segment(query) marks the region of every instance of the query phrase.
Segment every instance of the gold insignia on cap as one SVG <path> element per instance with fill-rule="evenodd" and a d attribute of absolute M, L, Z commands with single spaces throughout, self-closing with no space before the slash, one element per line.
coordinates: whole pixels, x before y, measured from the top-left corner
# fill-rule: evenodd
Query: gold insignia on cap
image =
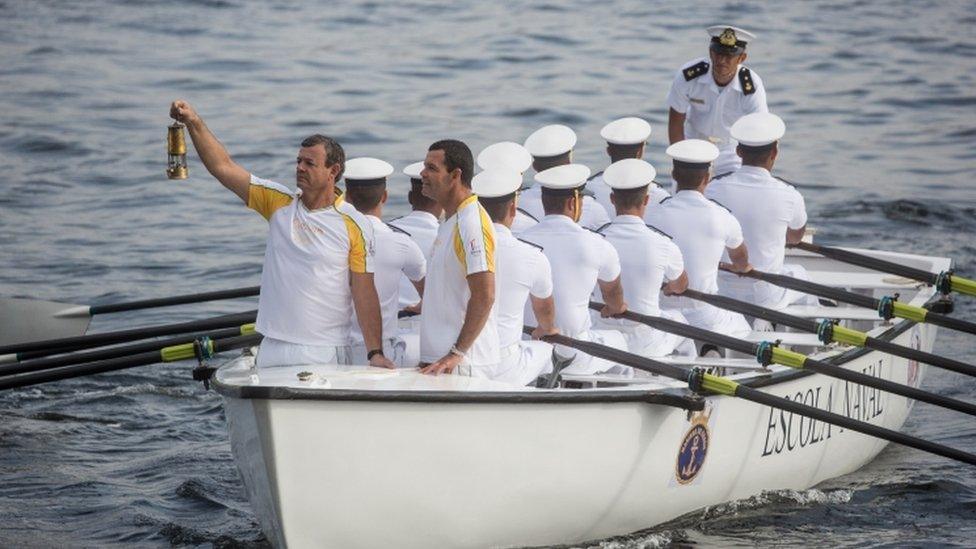
<path fill-rule="evenodd" d="M 719 37 L 719 41 L 721 45 L 729 47 L 736 46 L 737 40 L 734 30 L 730 28 L 726 28 Z"/>

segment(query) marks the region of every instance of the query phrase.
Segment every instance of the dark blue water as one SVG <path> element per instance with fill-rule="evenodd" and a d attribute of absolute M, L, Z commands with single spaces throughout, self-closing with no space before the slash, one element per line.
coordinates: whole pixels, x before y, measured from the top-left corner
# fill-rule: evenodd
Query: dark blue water
<path fill-rule="evenodd" d="M 976 191 L 973 186 L 976 144 L 976 5 L 970 2 L 900 1 L 793 2 L 684 6 L 667 2 L 360 2 L 316 6 L 280 1 L 0 1 L 0 294 L 88 304 L 257 285 L 267 225 L 191 161 L 189 181 L 171 182 L 164 178 L 168 102 L 179 97 L 191 101 L 241 164 L 260 175 L 292 183 L 293 158 L 301 137 L 318 131 L 338 136 L 350 156 L 379 156 L 400 167 L 422 158 L 429 142 L 446 137 L 462 138 L 476 151 L 497 140 L 521 141 L 540 125 L 559 122 L 574 126 L 580 137 L 576 158 L 598 170 L 606 165 L 599 127 L 618 116 L 641 115 L 653 124 L 648 160 L 665 170 L 666 91 L 680 63 L 706 53 L 705 25 L 726 21 L 758 32 L 748 63 L 767 84 L 770 107 L 788 122 L 777 171 L 802 189 L 820 241 L 952 256 L 961 272 L 976 274 Z M 191 381 L 188 363 L 144 367 L 0 394 L 0 546 L 264 546 L 229 453 L 219 398 Z M 804 492 L 777 492 L 699 512 L 630 538 L 599 541 L 602 548 L 667 545 L 972 545 L 976 535 L 976 477 L 973 470 L 910 450 L 891 447 L 858 472 Z M 976 422 L 919 403 L 905 428 L 913 434 L 976 452 Z M 189 319 L 252 308 L 245 300 L 94 318 L 92 332 Z M 973 380 L 934 371 L 924 387 L 959 398 L 976 400 Z M 976 360 L 972 337 L 942 332 L 937 351 L 958 358 Z M 389 215 L 405 213 L 406 178 L 393 179 Z M 976 300 L 961 298 L 957 314 L 976 320 Z"/>

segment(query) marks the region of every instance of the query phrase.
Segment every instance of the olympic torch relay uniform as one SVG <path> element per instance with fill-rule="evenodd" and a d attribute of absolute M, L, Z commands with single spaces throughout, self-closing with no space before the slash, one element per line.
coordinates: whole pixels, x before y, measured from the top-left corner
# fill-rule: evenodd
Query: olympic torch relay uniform
<path fill-rule="evenodd" d="M 426 261 L 419 247 L 406 233 L 392 229 L 375 216 L 365 215 L 374 232 L 376 244 L 374 281 L 381 311 L 384 354 L 400 367 L 415 367 L 417 362 L 404 362 L 407 355 L 406 342 L 398 336 L 399 286 L 401 278 L 417 281 L 423 279 L 426 273 Z M 353 363 L 364 364 L 368 363 L 364 339 L 354 309 L 351 332 Z M 415 358 L 417 350 L 412 353 Z"/>
<path fill-rule="evenodd" d="M 262 274 L 256 330 L 266 337 L 257 363 L 264 366 L 283 363 L 268 355 L 274 354 L 286 361 L 299 360 L 344 362 L 348 360 L 348 346 L 353 309 L 349 273 L 373 272 L 374 250 L 373 231 L 366 218 L 339 196 L 332 206 L 310 211 L 286 186 L 251 175 L 247 206 L 269 220 L 269 232 Z M 309 347 L 309 351 L 271 353 L 269 349 L 284 350 L 277 342 Z"/>
<path fill-rule="evenodd" d="M 495 272 L 495 235 L 492 222 L 473 194 L 459 205 L 457 212 L 441 224 L 435 239 L 426 277 L 421 324 L 421 362 L 432 363 L 448 354 L 460 333 L 470 297 L 467 276 L 482 272 Z M 463 360 L 458 373 L 481 377 L 490 377 L 500 360 L 496 313 L 494 305 L 488 320 L 470 348 L 466 350 L 467 357 Z"/>

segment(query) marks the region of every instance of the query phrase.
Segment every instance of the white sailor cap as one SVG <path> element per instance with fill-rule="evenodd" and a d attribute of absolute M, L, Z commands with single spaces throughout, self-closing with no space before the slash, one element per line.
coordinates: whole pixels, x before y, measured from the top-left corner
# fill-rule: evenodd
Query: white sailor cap
<path fill-rule="evenodd" d="M 420 161 L 411 164 L 405 167 L 401 172 L 406 175 L 412 179 L 422 179 L 420 174 L 424 167 L 424 162 Z"/>
<path fill-rule="evenodd" d="M 543 192 L 563 192 L 576 190 L 584 186 L 590 176 L 591 171 L 587 166 L 580 164 L 567 164 L 547 169 L 535 175 L 534 180 L 541 185 Z"/>
<path fill-rule="evenodd" d="M 368 157 L 360 157 L 347 160 L 345 164 L 344 177 L 347 185 L 369 185 L 385 183 L 386 178 L 393 173 L 394 169 L 392 165 L 382 160 Z"/>
<path fill-rule="evenodd" d="M 600 134 L 602 138 L 610 144 L 627 145 L 643 144 L 651 134 L 651 127 L 649 123 L 643 119 L 636 117 L 625 117 L 613 121 L 604 126 L 601 130 Z"/>
<path fill-rule="evenodd" d="M 520 173 L 524 173 L 531 165 L 533 160 L 532 156 L 525 147 L 517 143 L 507 141 L 491 144 L 480 152 L 477 157 L 477 164 L 483 171 L 497 167 L 505 167 L 511 169 Z"/>
<path fill-rule="evenodd" d="M 531 134 L 524 142 L 524 146 L 533 157 L 542 158 L 558 156 L 571 151 L 577 142 L 577 136 L 572 129 L 564 125 L 556 124 L 542 127 Z"/>
<path fill-rule="evenodd" d="M 629 158 L 612 163 L 603 173 L 603 178 L 609 187 L 615 190 L 624 190 L 635 189 L 648 186 L 653 181 L 656 176 L 656 171 L 651 164 L 641 159 Z"/>
<path fill-rule="evenodd" d="M 742 53 L 745 49 L 747 44 L 755 39 L 756 35 L 743 29 L 729 25 L 715 25 L 707 28 L 706 30 L 711 37 L 710 49 L 714 50 L 721 53 L 736 54 Z"/>
<path fill-rule="evenodd" d="M 741 117 L 730 128 L 730 136 L 742 145 L 749 147 L 762 147 L 773 143 L 781 139 L 785 133 L 785 124 L 779 116 L 766 112 L 756 112 Z"/>
<path fill-rule="evenodd" d="M 666 150 L 666 154 L 673 159 L 675 166 L 690 168 L 698 168 L 707 169 L 714 160 L 719 156 L 720 152 L 718 148 L 710 142 L 698 139 L 685 139 L 669 146 Z"/>
<path fill-rule="evenodd" d="M 522 174 L 505 166 L 499 166 L 487 169 L 475 175 L 472 181 L 472 190 L 480 198 L 493 199 L 508 198 L 520 189 L 522 182 Z"/>

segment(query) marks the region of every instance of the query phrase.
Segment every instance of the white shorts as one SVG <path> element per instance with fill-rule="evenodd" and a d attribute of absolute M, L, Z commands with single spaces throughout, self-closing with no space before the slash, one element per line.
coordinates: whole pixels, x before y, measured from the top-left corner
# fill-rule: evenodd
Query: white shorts
<path fill-rule="evenodd" d="M 612 327 L 621 332 L 627 340 L 627 351 L 641 356 L 651 358 L 667 356 L 673 353 L 684 356 L 696 356 L 696 351 L 693 341 L 681 336 L 656 329 L 647 325 L 630 321 L 609 320 L 601 319 L 601 324 L 606 326 L 611 323 L 620 322 Z M 677 322 L 688 324 L 686 319 L 678 310 L 667 310 L 661 309 L 659 316 Z"/>
<path fill-rule="evenodd" d="M 533 382 L 541 375 L 552 371 L 552 358 L 553 346 L 547 343 L 535 340 L 525 340 L 502 348 L 500 354 L 501 359 L 495 371 L 491 373 L 491 379 L 506 382 L 523 387 Z"/>
<path fill-rule="evenodd" d="M 261 342 L 256 359 L 257 368 L 311 364 L 340 364 L 345 365 L 350 364 L 350 349 L 348 345 L 329 346 L 296 344 L 272 338 L 266 337 Z"/>
<path fill-rule="evenodd" d="M 566 374 L 583 375 L 590 375 L 598 373 L 632 373 L 631 368 L 617 364 L 607 360 L 589 355 L 581 351 L 568 347 L 557 345 L 555 349 L 558 356 L 565 358 L 573 357 L 573 361 L 561 371 Z M 626 340 L 623 334 L 616 330 L 608 330 L 598 329 L 584 332 L 573 336 L 573 338 L 596 343 L 624 351 L 628 349 Z"/>
<path fill-rule="evenodd" d="M 402 363 L 404 357 L 406 344 L 400 337 L 383 339 L 383 355 L 400 367 L 404 367 Z M 368 351 L 362 342 L 355 342 L 350 346 L 351 358 L 351 364 L 361 366 L 368 366 L 369 362 L 367 358 Z"/>

